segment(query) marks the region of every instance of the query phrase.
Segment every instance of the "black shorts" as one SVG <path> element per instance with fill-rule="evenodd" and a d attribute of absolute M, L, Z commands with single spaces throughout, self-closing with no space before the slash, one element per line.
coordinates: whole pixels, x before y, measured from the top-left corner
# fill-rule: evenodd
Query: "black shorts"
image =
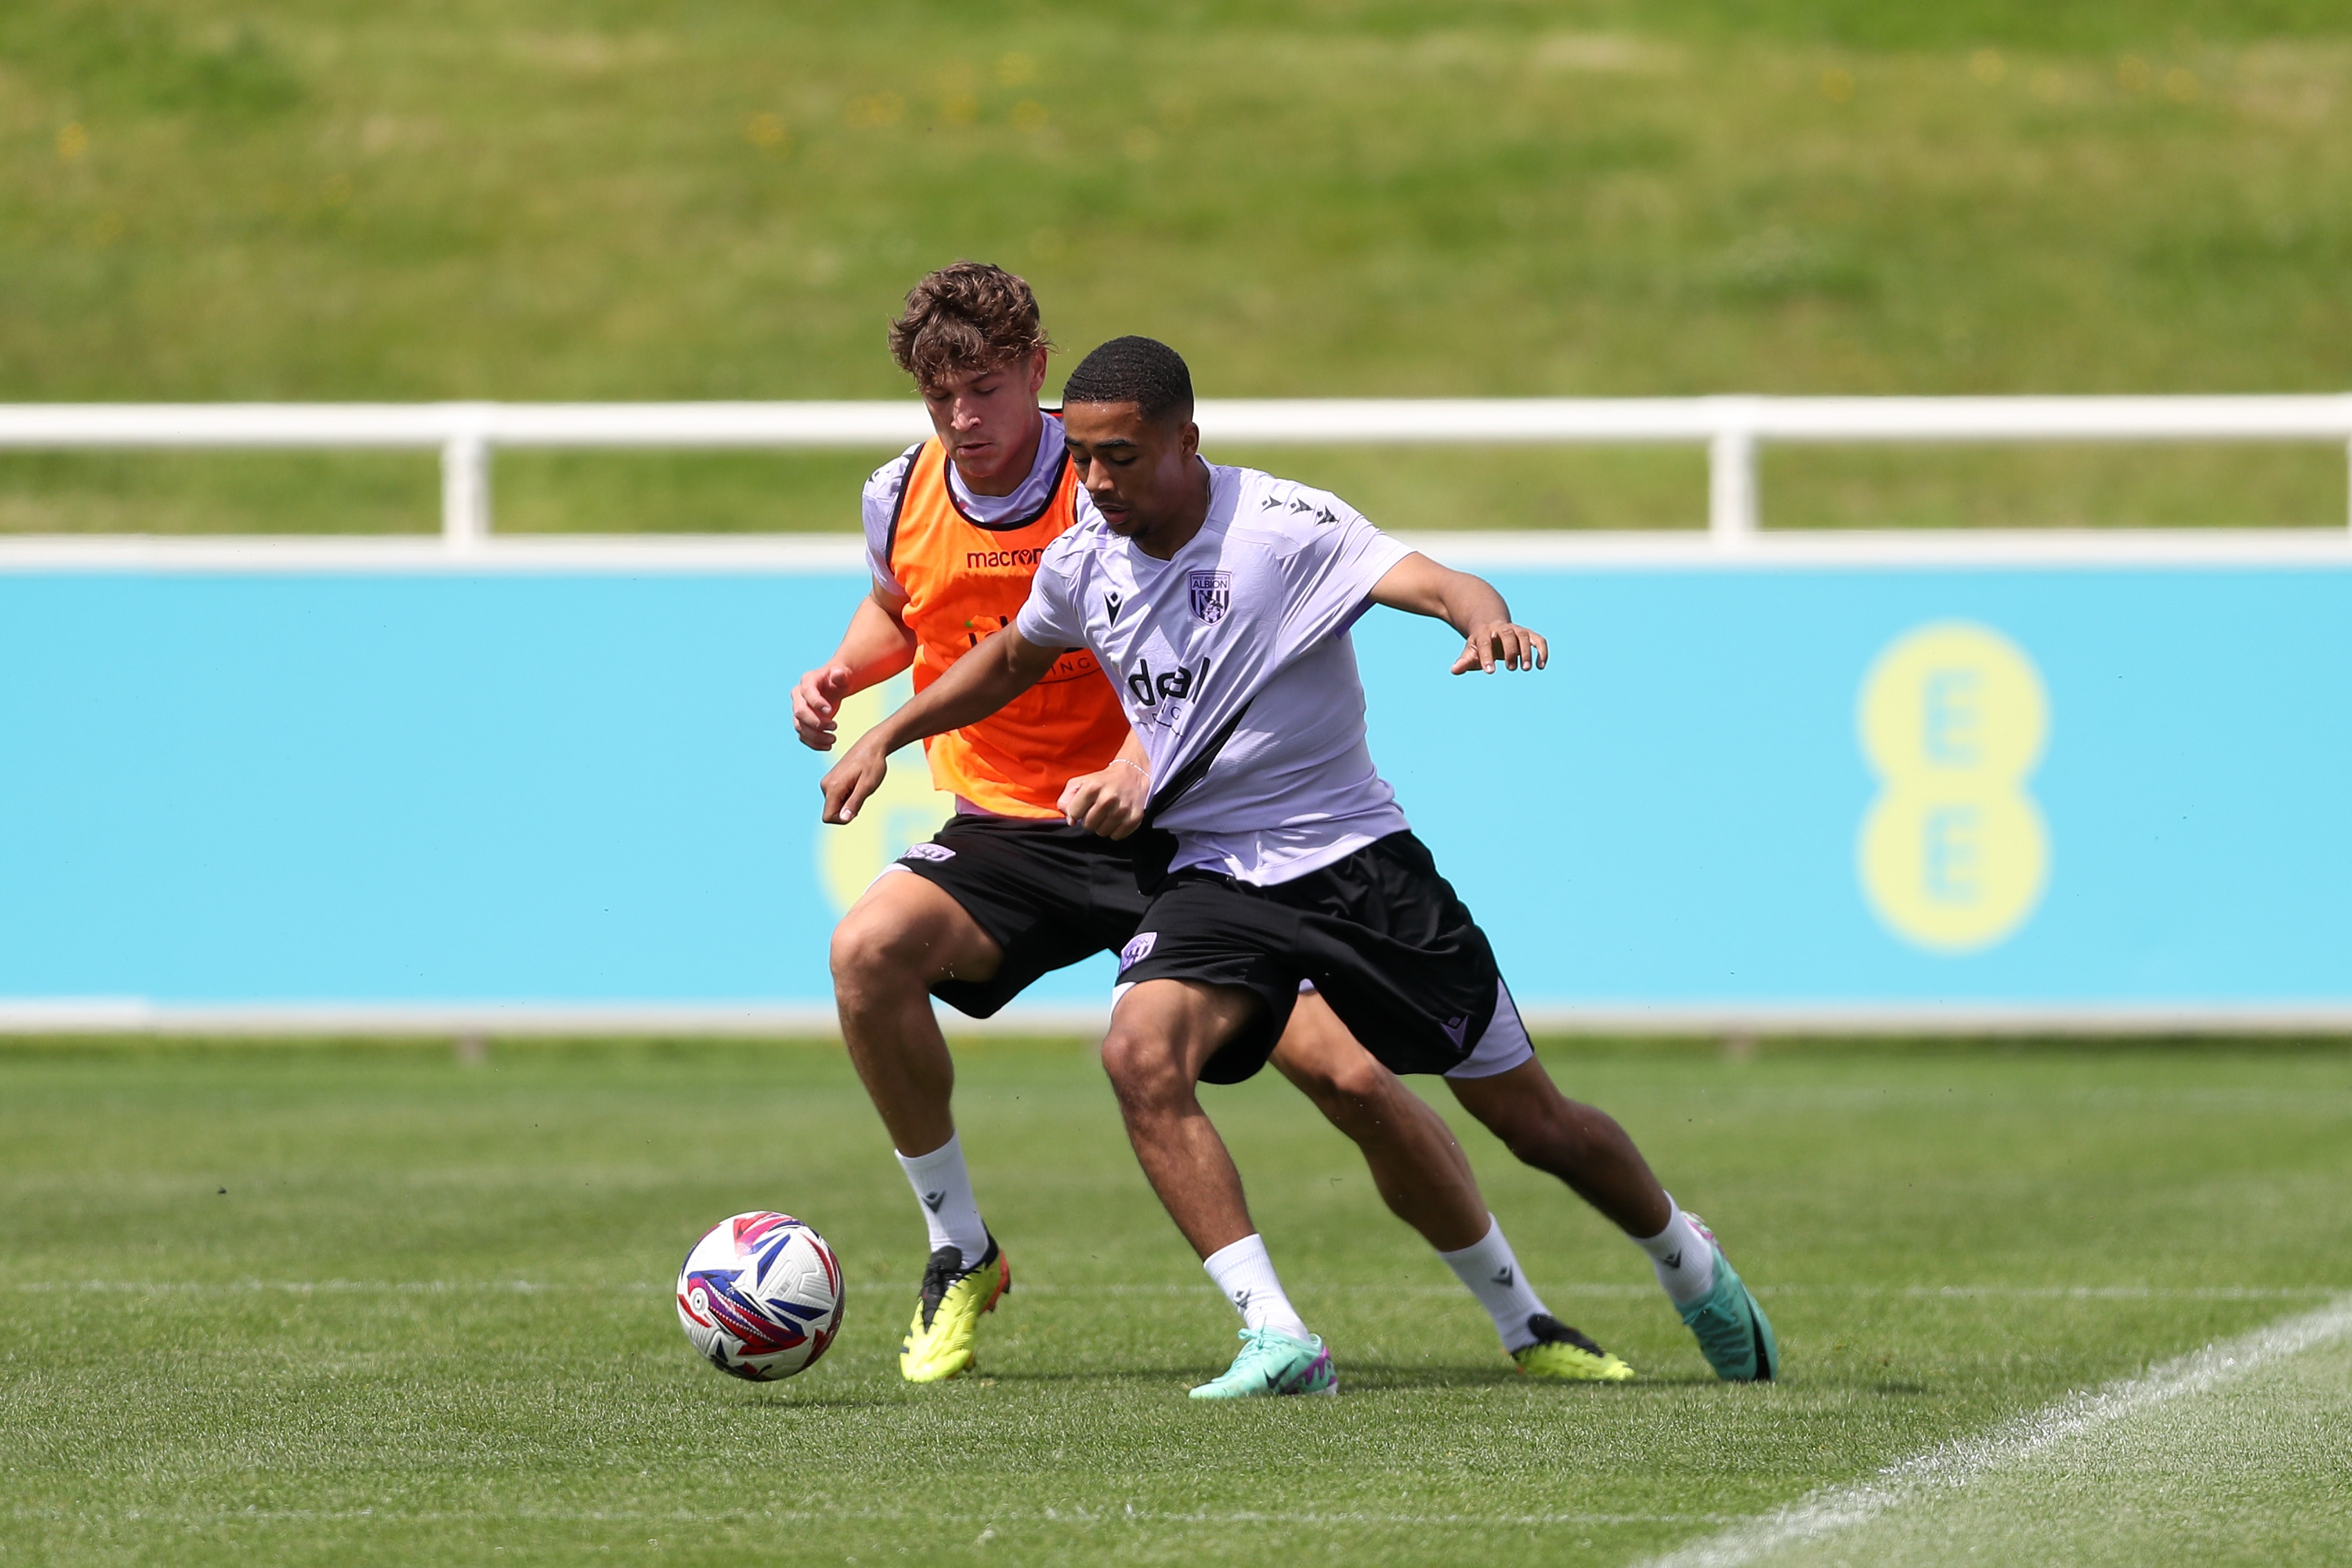
<path fill-rule="evenodd" d="M 1384 837 L 1336 862 L 1287 882 L 1260 887 L 1198 868 L 1177 871 L 1161 885 L 1122 955 L 1121 983 L 1177 977 L 1251 989 L 1266 1004 L 1252 1026 L 1213 1056 L 1201 1075 L 1206 1082 L 1236 1083 L 1261 1070 L 1286 1025 L 1303 982 L 1310 982 L 1370 1052 L 1396 1073 L 1444 1073 L 1467 1061 L 1493 1026 L 1525 1035 L 1489 943 L 1415 835 L 1405 831 Z"/>
<path fill-rule="evenodd" d="M 1135 873 L 1135 840 L 1111 841 L 1060 820 L 1030 820 L 958 814 L 929 841 L 912 846 L 895 864 L 940 886 L 959 903 L 999 946 L 1004 955 L 996 974 L 987 981 L 944 980 L 929 988 L 932 995 L 971 1017 L 990 1018 L 1040 977 L 1104 951 L 1118 953 L 1132 936 L 1145 907 Z"/>

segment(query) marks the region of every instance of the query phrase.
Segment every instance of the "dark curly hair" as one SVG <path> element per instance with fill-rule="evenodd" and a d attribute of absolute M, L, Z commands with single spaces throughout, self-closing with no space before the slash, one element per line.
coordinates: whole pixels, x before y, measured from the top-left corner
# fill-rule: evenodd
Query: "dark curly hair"
<path fill-rule="evenodd" d="M 1028 284 L 1016 275 L 990 264 L 963 260 L 929 274 L 907 295 L 905 310 L 889 326 L 889 345 L 896 362 L 925 387 L 947 378 L 991 370 L 1053 347 L 1041 324 L 1039 307 Z"/>
<path fill-rule="evenodd" d="M 1085 402 L 1095 403 L 1136 402 L 1145 420 L 1155 424 L 1172 418 L 1179 423 L 1191 418 L 1195 402 L 1188 365 L 1173 349 L 1157 340 L 1129 335 L 1105 342 L 1085 357 L 1068 377 L 1063 393 L 1063 403 Z"/>

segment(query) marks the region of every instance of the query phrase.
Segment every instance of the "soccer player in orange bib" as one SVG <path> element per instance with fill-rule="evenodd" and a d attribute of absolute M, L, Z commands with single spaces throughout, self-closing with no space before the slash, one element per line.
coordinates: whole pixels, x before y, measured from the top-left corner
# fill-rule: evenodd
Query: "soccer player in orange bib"
<path fill-rule="evenodd" d="M 971 1017 L 989 1017 L 1045 973 L 1128 945 L 1144 911 L 1130 844 L 1152 790 L 1146 754 L 1093 655 L 1075 648 L 1001 712 L 927 742 L 933 782 L 956 798 L 956 813 L 932 840 L 914 845 L 869 886 L 835 929 L 831 957 L 843 1035 L 923 1211 L 931 1250 L 899 1363 L 909 1382 L 937 1382 L 971 1367 L 979 1322 L 1012 1285 L 1010 1260 L 982 1218 L 951 1113 L 954 1065 L 931 1008 L 933 996 Z M 1044 549 L 1076 521 L 1080 492 L 1058 419 L 1038 408 L 1050 348 L 1029 286 L 998 267 L 962 261 L 923 278 L 889 331 L 893 356 L 921 390 L 937 434 L 875 473 L 863 496 L 872 591 L 858 602 L 835 656 L 801 678 L 793 696 L 797 734 L 815 750 L 833 747 L 843 700 L 911 666 L 919 692 L 1021 612 Z M 1444 1121 L 1359 1045 L 1318 997 L 1303 994 L 1271 1060 L 1363 1151 L 1384 1200 L 1427 1239 L 1488 1312 L 1506 1350 L 1523 1372 L 1547 1379 L 1616 1381 L 1633 1375 L 1624 1363 L 1549 1314 L 1528 1283 Z M 1207 1260 L 1208 1272 L 1247 1318 L 1265 1250 L 1255 1236 Z"/>

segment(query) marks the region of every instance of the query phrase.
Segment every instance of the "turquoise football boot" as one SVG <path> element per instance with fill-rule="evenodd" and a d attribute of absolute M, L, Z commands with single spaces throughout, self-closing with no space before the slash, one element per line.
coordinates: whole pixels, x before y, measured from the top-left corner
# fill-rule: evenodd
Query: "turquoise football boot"
<path fill-rule="evenodd" d="M 1707 1295 L 1677 1309 L 1719 1379 L 1728 1381 L 1766 1382 L 1775 1380 L 1780 1365 L 1776 1337 L 1768 1318 L 1698 1216 L 1689 1215 L 1692 1223 L 1708 1241 L 1715 1260 L 1715 1280 Z"/>
<path fill-rule="evenodd" d="M 1302 1340 L 1270 1328 L 1240 1333 L 1244 1345 L 1227 1372 L 1213 1381 L 1191 1389 L 1192 1399 L 1222 1399 L 1294 1395 L 1337 1395 L 1337 1378 L 1328 1349 L 1318 1335 Z"/>

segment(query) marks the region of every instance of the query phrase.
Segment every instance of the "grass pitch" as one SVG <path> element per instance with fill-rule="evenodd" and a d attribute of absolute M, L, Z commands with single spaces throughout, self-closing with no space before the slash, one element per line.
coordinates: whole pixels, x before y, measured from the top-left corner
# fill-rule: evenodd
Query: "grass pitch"
<path fill-rule="evenodd" d="M 1509 1371 L 1475 1303 L 1378 1202 L 1354 1153 L 1274 1078 L 1212 1094 L 1279 1266 L 1339 1361 L 1343 1397 L 1201 1409 L 1181 1392 L 1228 1359 L 1234 1325 L 1135 1171 L 1097 1068 L 1076 1043 L 985 1043 L 964 1048 L 961 1115 L 986 1209 L 1014 1258 L 1017 1287 L 988 1328 L 979 1375 L 923 1391 L 900 1385 L 892 1362 L 923 1239 L 880 1129 L 835 1051 L 804 1045 L 513 1045 L 469 1066 L 444 1046 L 17 1045 L 0 1061 L 0 1563 L 1144 1562 L 1631 1563 L 2191 1349 L 2328 1304 L 2352 1283 L 2352 1065 L 2341 1048 L 1771 1046 L 1749 1061 L 1675 1046 L 1552 1048 L 1555 1075 L 1625 1119 L 1680 1197 L 1715 1222 L 1776 1318 L 1789 1370 L 1774 1388 L 1716 1385 L 1631 1248 L 1560 1190 L 1465 1129 L 1490 1198 L 1552 1307 L 1635 1362 L 1644 1379 L 1621 1389 L 1527 1386 Z M 2351 1360 L 2340 1341 L 2142 1426 L 2048 1454 L 1811 1556 L 1937 1562 L 1991 1541 L 2017 1560 L 2340 1562 L 2352 1540 L 2342 1489 Z M 674 1322 L 667 1282 L 691 1238 L 727 1212 L 772 1205 L 812 1218 L 842 1253 L 852 1284 L 844 1337 L 817 1369 L 775 1387 L 733 1383 L 694 1360 Z"/>

